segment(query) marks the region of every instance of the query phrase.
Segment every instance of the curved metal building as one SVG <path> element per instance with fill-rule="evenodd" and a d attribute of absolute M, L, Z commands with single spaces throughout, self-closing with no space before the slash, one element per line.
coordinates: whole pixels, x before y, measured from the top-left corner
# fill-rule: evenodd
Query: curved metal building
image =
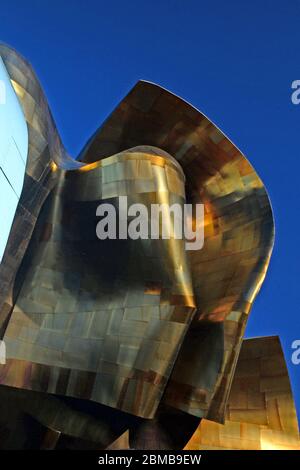
<path fill-rule="evenodd" d="M 77 160 L 70 157 L 63 147 L 42 89 L 30 65 L 17 52 L 1 44 L 0 55 L 27 124 L 28 146 L 24 183 L 0 268 L 0 332 L 6 347 L 6 363 L 0 366 L 0 394 L 13 409 L 15 418 L 5 421 L 5 409 L 1 425 L 14 432 L 21 416 L 31 416 L 31 425 L 41 426 L 39 443 L 28 443 L 21 431 L 3 446 L 66 446 L 78 448 L 84 442 L 99 448 L 108 446 L 129 429 L 133 446 L 146 448 L 161 441 L 166 448 L 183 448 L 200 423 L 215 421 L 217 426 L 226 426 L 237 365 L 248 315 L 266 274 L 274 240 L 274 224 L 269 198 L 261 180 L 247 159 L 221 131 L 203 114 L 181 99 L 157 85 L 142 81 L 138 82 L 86 144 Z M 204 247 L 197 251 L 186 251 L 183 239 L 99 240 L 96 235 L 96 210 L 100 202 L 108 202 L 117 208 L 118 199 L 124 195 L 130 204 L 142 203 L 146 208 L 154 204 L 204 204 Z M 181 423 L 181 438 L 175 435 L 177 422 Z M 293 399 L 289 404 L 295 420 Z M 197 430 L 189 445 L 195 445 Z M 41 437 L 48 430 L 45 440 Z"/>

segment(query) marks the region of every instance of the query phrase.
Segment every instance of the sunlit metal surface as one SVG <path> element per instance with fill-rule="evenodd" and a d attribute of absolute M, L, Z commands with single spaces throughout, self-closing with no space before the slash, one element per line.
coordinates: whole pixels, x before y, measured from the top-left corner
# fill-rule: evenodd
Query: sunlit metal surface
<path fill-rule="evenodd" d="M 228 449 L 251 450 L 300 450 L 300 442 L 296 411 L 289 380 L 288 373 L 281 345 L 278 337 L 263 337 L 244 340 L 242 346 L 228 402 L 226 410 L 226 419 L 223 425 L 203 419 L 199 427 L 185 449 Z"/>
<path fill-rule="evenodd" d="M 79 167 L 80 163 L 75 161 L 68 156 L 63 147 L 59 137 L 44 94 L 32 68 L 29 63 L 10 47 L 0 44 L 0 54 L 14 90 L 20 102 L 26 121 L 28 132 L 28 154 L 26 164 L 23 188 L 7 244 L 5 253 L 0 266 L 0 336 L 4 333 L 13 303 L 13 289 L 19 289 L 13 282 L 27 247 L 41 207 L 51 189 L 55 185 L 56 179 L 52 177 L 52 161 L 56 161 L 59 166 Z"/>
<path fill-rule="evenodd" d="M 207 417 L 223 422 L 225 407 L 248 315 L 255 297 L 265 277 L 273 244 L 274 231 L 272 213 L 268 197 L 262 182 L 248 161 L 227 137 L 206 117 L 187 103 L 158 86 L 145 82 L 139 82 L 94 135 L 80 156 L 83 161 L 91 162 L 135 145 L 145 144 L 160 147 L 172 155 L 180 164 L 186 176 L 186 200 L 191 203 L 205 203 L 205 241 L 203 250 L 189 253 L 197 311 L 182 347 L 164 395 L 164 402 L 177 408 L 200 417 Z"/>
<path fill-rule="evenodd" d="M 77 412 L 78 400 L 99 403 L 98 413 L 103 405 L 144 418 L 153 418 L 164 409 L 173 409 L 192 417 L 224 422 L 228 398 L 249 312 L 266 274 L 273 244 L 274 226 L 269 199 L 262 182 L 246 158 L 210 120 L 184 101 L 158 86 L 147 82 L 139 82 L 89 141 L 76 162 L 67 154 L 61 142 L 42 90 L 29 64 L 8 46 L 0 46 L 0 53 L 23 109 L 29 132 L 29 148 L 24 187 L 4 259 L 0 266 L 0 319 L 2 335 L 7 345 L 7 365 L 1 366 L 1 394 L 6 393 L 39 422 L 60 433 L 87 440 L 91 439 L 91 428 L 104 446 L 118 438 L 118 431 L 111 433 L 104 418 L 98 420 Z M 187 252 L 181 240 L 115 240 L 100 242 L 95 235 L 96 208 L 101 200 L 117 204 L 117 197 L 128 195 L 129 203 L 142 202 L 148 207 L 153 202 L 203 203 L 205 207 L 205 239 L 203 250 Z M 65 418 L 60 420 L 58 410 L 63 408 Z M 30 396 L 36 395 L 35 406 Z"/>
<path fill-rule="evenodd" d="M 7 352 L 7 363 L 2 374 L 2 383 L 12 386 L 88 399 L 145 417 L 154 416 L 183 339 L 195 309 L 192 283 L 183 240 L 98 240 L 95 229 L 96 209 L 102 199 L 118 204 L 118 196 L 128 195 L 128 205 L 139 202 L 150 208 L 150 203 L 168 200 L 182 205 L 184 201 L 184 176 L 178 165 L 161 150 L 137 148 L 104 160 L 88 172 L 80 170 L 61 175 L 61 182 L 53 192 L 42 211 L 20 275 L 25 278 L 4 336 Z M 169 188 L 163 187 L 169 181 Z"/>

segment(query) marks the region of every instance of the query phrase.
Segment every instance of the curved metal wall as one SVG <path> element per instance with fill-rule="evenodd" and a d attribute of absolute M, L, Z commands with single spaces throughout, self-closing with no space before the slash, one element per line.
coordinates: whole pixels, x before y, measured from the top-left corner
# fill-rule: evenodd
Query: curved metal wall
<path fill-rule="evenodd" d="M 267 193 L 261 180 L 246 158 L 209 119 L 184 101 L 159 86 L 146 82 L 138 82 L 86 145 L 77 162 L 68 155 L 61 142 L 42 90 L 29 64 L 8 46 L 0 46 L 0 53 L 24 112 L 29 134 L 29 149 L 24 186 L 4 258 L 0 268 L 0 318 L 3 334 L 8 346 L 8 362 L 1 369 L 1 384 L 27 390 L 34 390 L 92 400 L 138 416 L 151 417 L 160 412 L 160 406 L 168 406 L 195 416 L 222 422 L 249 312 L 266 274 L 273 245 L 274 227 L 272 212 Z M 128 244 L 111 257 L 111 267 L 105 255 L 114 251 L 106 245 L 95 241 L 95 203 L 126 194 L 134 201 L 142 200 L 148 204 L 160 197 L 161 191 L 188 203 L 203 203 L 205 207 L 205 237 L 203 249 L 195 253 L 149 245 L 135 251 Z M 175 282 L 178 253 L 182 253 L 186 272 L 185 283 Z M 106 174 L 108 165 L 117 165 L 114 170 Z M 162 276 L 167 265 L 169 278 Z M 111 276 L 115 279 L 106 285 Z"/>

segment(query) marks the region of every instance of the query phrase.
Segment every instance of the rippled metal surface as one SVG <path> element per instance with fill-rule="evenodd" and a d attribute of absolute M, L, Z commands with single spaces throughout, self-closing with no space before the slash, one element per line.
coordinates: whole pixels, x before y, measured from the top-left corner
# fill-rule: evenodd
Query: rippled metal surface
<path fill-rule="evenodd" d="M 186 200 L 194 204 L 200 202 L 205 203 L 205 241 L 203 250 L 189 253 L 197 311 L 183 344 L 164 396 L 165 403 L 197 416 L 223 421 L 226 403 L 249 312 L 266 274 L 274 239 L 274 224 L 269 199 L 262 182 L 249 162 L 227 137 L 204 115 L 184 101 L 158 86 L 147 82 L 139 82 L 94 135 L 80 156 L 83 161 L 90 162 L 138 144 L 156 145 L 169 153 L 180 163 L 186 177 Z"/>
<path fill-rule="evenodd" d="M 278 337 L 262 337 L 244 340 L 242 346 L 226 410 L 225 426 L 204 419 L 186 446 L 186 450 L 211 449 L 209 450 L 226 449 L 249 450 L 300 450 L 300 442 L 296 411 L 286 365 L 280 342 Z"/>
<path fill-rule="evenodd" d="M 61 176 L 61 181 L 44 206 L 20 274 L 24 281 L 4 336 L 8 361 L 2 376 L 2 383 L 12 386 L 88 399 L 144 417 L 152 417 L 157 408 L 194 310 L 193 288 L 183 240 L 98 240 L 95 229 L 97 207 L 102 199 L 118 206 L 118 196 L 128 195 L 128 205 L 139 202 L 150 208 L 150 203 L 168 201 L 182 205 L 184 200 L 184 182 L 182 172 L 167 155 L 159 156 L 150 147 L 147 151 L 138 147 L 101 161 L 101 165 L 85 167 Z M 161 186 L 168 181 L 170 186 L 167 191 Z"/>
<path fill-rule="evenodd" d="M 195 416 L 222 422 L 249 312 L 266 274 L 273 244 L 274 228 L 271 206 L 264 185 L 248 161 L 234 145 L 209 119 L 187 103 L 159 86 L 146 82 L 139 82 L 88 142 L 77 162 L 68 156 L 60 140 L 44 95 L 30 66 L 15 51 L 1 45 L 0 52 L 23 108 L 29 132 L 29 152 L 24 187 L 4 259 L 0 267 L 0 319 L 8 353 L 7 365 L 1 366 L 1 381 L 3 385 L 91 400 L 143 417 L 153 417 L 159 406 L 169 406 Z M 131 202 L 142 202 L 147 206 L 154 202 L 203 203 L 205 207 L 205 238 L 203 250 L 186 252 L 182 241 L 154 240 L 113 240 L 100 243 L 95 234 L 95 210 L 100 201 L 117 202 L 117 196 L 127 195 Z"/>

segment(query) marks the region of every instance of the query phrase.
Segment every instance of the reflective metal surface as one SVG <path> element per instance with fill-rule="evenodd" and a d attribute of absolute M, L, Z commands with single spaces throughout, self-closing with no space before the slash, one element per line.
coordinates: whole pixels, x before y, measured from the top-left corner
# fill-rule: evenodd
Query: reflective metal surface
<path fill-rule="evenodd" d="M 29 242 L 40 210 L 49 192 L 54 185 L 57 178 L 53 171 L 53 161 L 62 166 L 76 167 L 81 166 L 67 155 L 61 143 L 44 94 L 32 68 L 16 51 L 5 45 L 0 44 L 0 55 L 11 81 L 12 85 L 21 105 L 27 126 L 29 141 L 23 188 L 17 208 L 10 234 L 0 266 L 0 336 L 4 333 L 13 303 L 13 290 L 15 277 Z"/>
<path fill-rule="evenodd" d="M 157 408 L 194 310 L 193 288 L 183 240 L 98 240 L 95 229 L 97 206 L 102 199 L 118 204 L 117 196 L 128 195 L 128 204 L 139 202 L 150 208 L 150 203 L 166 201 L 182 204 L 184 200 L 184 177 L 179 167 L 163 151 L 137 148 L 100 161 L 99 165 L 60 175 L 61 181 L 43 208 L 21 270 L 19 274 L 24 280 L 4 336 L 7 353 L 7 363 L 2 372 L 1 383 L 12 386 L 88 399 L 144 417 L 152 417 Z M 169 180 L 169 188 L 164 186 Z"/>
<path fill-rule="evenodd" d="M 244 340 L 242 346 L 228 402 L 226 410 L 225 426 L 203 419 L 200 425 L 187 445 L 185 449 L 228 449 L 251 450 L 300 450 L 300 443 L 297 417 L 287 370 L 280 342 L 278 337 L 263 337 Z"/>
<path fill-rule="evenodd" d="M 180 164 L 186 176 L 186 200 L 194 204 L 200 202 L 205 203 L 205 235 L 204 248 L 197 252 L 188 252 L 191 269 L 197 310 L 182 347 L 164 395 L 165 403 L 197 416 L 223 421 L 226 403 L 249 312 L 265 276 L 273 244 L 274 230 L 272 213 L 267 193 L 260 179 L 248 161 L 226 136 L 200 112 L 184 101 L 156 85 L 145 82 L 139 82 L 94 135 L 79 157 L 87 163 L 136 145 L 145 144 L 159 147 L 171 154 Z"/>
<path fill-rule="evenodd" d="M 273 244 L 274 228 L 271 206 L 264 185 L 246 158 L 209 119 L 184 101 L 158 86 L 147 82 L 139 82 L 91 138 L 76 161 L 67 155 L 61 142 L 42 90 L 29 64 L 8 46 L 0 46 L 0 53 L 23 109 L 29 132 L 29 151 L 23 190 L 0 270 L 0 326 L 7 348 L 7 364 L 0 366 L 1 393 L 18 402 L 20 412 L 33 416 L 37 422 L 56 431 L 54 447 L 62 434 L 90 441 L 92 428 L 102 446 L 108 446 L 129 428 L 139 427 L 139 418 L 158 418 L 166 409 L 186 417 L 187 436 L 202 417 L 222 424 L 225 419 L 226 408 L 249 312 L 266 274 Z M 127 195 L 129 203 L 143 202 L 146 207 L 158 202 L 204 204 L 205 210 L 203 250 L 186 252 L 183 240 L 98 240 L 96 236 L 96 208 L 100 202 L 109 201 L 117 207 L 117 197 Z M 110 430 L 107 418 L 91 419 L 91 415 L 105 416 L 105 408 L 119 414 L 120 430 Z M 64 419 L 59 418 L 58 409 L 65 409 Z M 49 446 L 50 432 L 45 438 L 45 446 Z"/>

